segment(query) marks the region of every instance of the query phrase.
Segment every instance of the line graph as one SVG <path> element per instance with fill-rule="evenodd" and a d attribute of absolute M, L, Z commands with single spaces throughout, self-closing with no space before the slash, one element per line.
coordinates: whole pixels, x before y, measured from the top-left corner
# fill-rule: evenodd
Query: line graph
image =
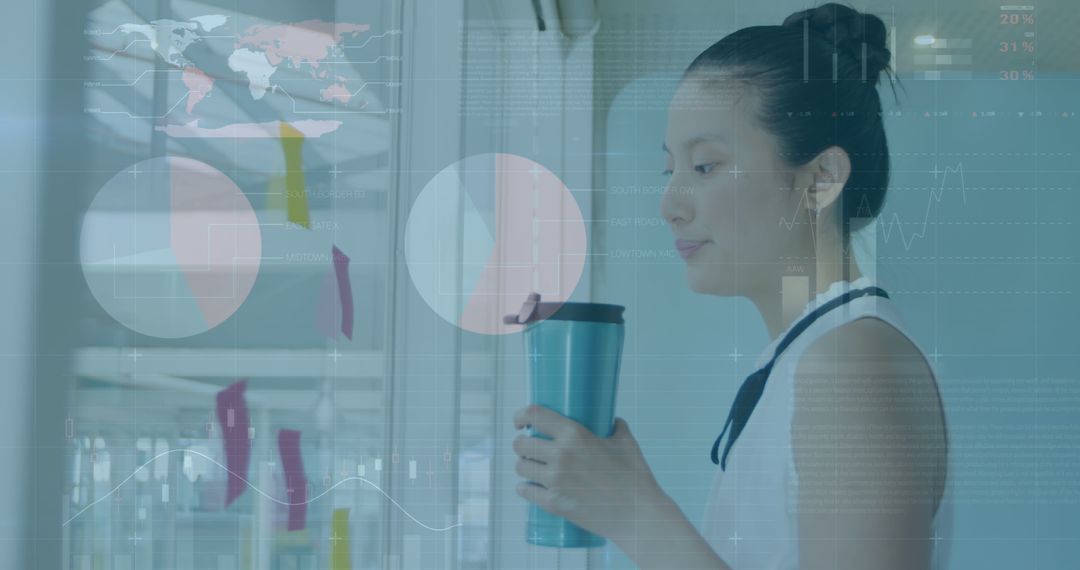
<path fill-rule="evenodd" d="M 893 212 L 887 222 L 880 223 L 885 244 L 889 242 L 895 229 L 902 242 L 906 251 L 910 251 L 915 239 L 925 237 L 930 221 L 930 216 L 934 203 L 940 203 L 942 199 L 950 174 L 959 175 L 959 189 L 963 203 L 966 204 L 966 184 L 964 176 L 964 167 L 962 163 L 957 163 L 956 167 L 947 166 L 941 171 L 936 164 L 932 172 L 937 179 L 940 173 L 940 183 L 935 187 L 931 187 L 922 222 L 906 222 L 921 225 L 921 229 L 913 232 L 908 237 L 903 228 L 904 223 L 898 213 Z M 793 214 L 789 217 L 782 216 L 778 223 L 790 231 L 797 223 L 798 213 L 806 206 L 807 198 L 807 193 L 803 192 Z M 812 232 L 816 235 L 815 223 L 811 220 Z"/>
<path fill-rule="evenodd" d="M 795 210 L 789 219 L 787 216 L 781 216 L 778 224 L 786 227 L 784 228 L 790 231 L 798 223 L 797 220 L 799 211 L 805 208 L 809 209 L 807 196 L 807 192 L 801 192 L 799 201 L 796 205 Z M 789 190 L 796 190 L 796 188 L 785 188 Z"/>
<path fill-rule="evenodd" d="M 894 212 L 887 223 L 882 225 L 882 229 L 884 241 L 888 243 L 894 227 L 898 233 L 906 251 L 910 251 L 911 246 L 915 239 L 925 237 L 926 232 L 929 225 L 930 213 L 934 202 L 940 203 L 950 173 L 960 175 L 960 189 L 962 200 L 966 205 L 966 189 L 963 164 L 959 162 L 955 168 L 946 166 L 937 190 L 931 190 L 927 203 L 921 229 L 911 234 L 910 240 L 905 234 L 899 214 Z M 934 172 L 935 176 L 940 172 L 935 164 Z"/>
<path fill-rule="evenodd" d="M 171 449 L 160 453 L 145 462 L 109 491 L 78 511 L 62 523 L 64 527 L 98 504 L 112 496 L 125 484 L 161 457 L 176 453 L 187 453 L 204 458 L 231 475 L 236 477 L 258 494 L 273 502 L 283 506 L 293 506 L 309 504 L 328 494 L 339 486 L 351 481 L 360 481 L 365 483 L 381 494 L 406 516 L 420 526 L 428 530 L 438 532 L 445 532 L 464 524 L 460 522 L 444 527 L 434 527 L 426 524 L 413 516 L 398 502 L 380 487 L 365 477 L 355 476 L 350 476 L 340 480 L 322 492 L 304 501 L 296 502 L 283 501 L 265 492 L 241 475 L 232 471 L 212 457 L 200 452 L 189 449 Z"/>

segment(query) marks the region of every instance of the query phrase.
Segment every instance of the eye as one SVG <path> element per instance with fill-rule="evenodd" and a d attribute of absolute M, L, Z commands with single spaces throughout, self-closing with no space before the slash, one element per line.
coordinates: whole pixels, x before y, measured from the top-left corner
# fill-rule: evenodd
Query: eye
<path fill-rule="evenodd" d="M 670 169 L 665 169 L 667 170 L 662 171 L 662 175 L 667 176 L 671 176 L 673 173 L 674 172 Z"/>
<path fill-rule="evenodd" d="M 715 168 L 718 163 L 714 162 L 694 166 L 694 170 L 698 172 L 703 175 L 707 175 Z"/>

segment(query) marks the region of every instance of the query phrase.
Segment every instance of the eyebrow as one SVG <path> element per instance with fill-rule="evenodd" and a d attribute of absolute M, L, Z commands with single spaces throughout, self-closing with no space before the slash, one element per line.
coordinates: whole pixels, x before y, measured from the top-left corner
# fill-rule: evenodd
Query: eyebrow
<path fill-rule="evenodd" d="M 707 135 L 698 135 L 687 140 L 683 145 L 684 148 L 690 148 L 702 142 L 715 142 L 726 143 L 726 138 L 719 134 L 709 134 Z M 661 148 L 665 152 L 670 153 L 670 149 L 664 141 Z"/>

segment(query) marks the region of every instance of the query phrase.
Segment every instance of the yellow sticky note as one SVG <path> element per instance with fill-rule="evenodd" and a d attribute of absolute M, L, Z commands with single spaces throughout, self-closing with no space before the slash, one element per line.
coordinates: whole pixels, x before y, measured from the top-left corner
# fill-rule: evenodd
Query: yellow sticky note
<path fill-rule="evenodd" d="M 349 542 L 349 523 L 348 519 L 349 509 L 335 509 L 332 514 L 331 535 L 331 570 L 351 570 L 351 560 Z"/>
<path fill-rule="evenodd" d="M 280 138 L 285 157 L 286 167 L 285 185 L 286 189 L 287 215 L 288 221 L 304 227 L 310 229 L 310 220 L 302 160 L 302 147 L 304 140 L 304 134 L 283 120 L 280 124 Z"/>

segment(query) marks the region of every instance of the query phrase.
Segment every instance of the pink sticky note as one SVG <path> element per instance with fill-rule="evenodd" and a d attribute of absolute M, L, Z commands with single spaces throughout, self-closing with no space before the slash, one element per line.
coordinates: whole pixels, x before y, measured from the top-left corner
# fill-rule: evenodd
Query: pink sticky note
<path fill-rule="evenodd" d="M 306 525 L 307 495 L 307 480 L 304 472 L 300 446 L 300 440 L 301 432 L 295 430 L 281 429 L 278 437 L 279 451 L 284 472 L 289 506 L 288 519 L 288 531 L 303 530 Z"/>
<path fill-rule="evenodd" d="M 217 418 L 222 428 L 227 467 L 229 471 L 225 504 L 226 508 L 245 491 L 251 452 L 251 443 L 249 437 L 250 419 L 244 396 L 247 380 L 241 380 L 220 391 L 217 395 Z"/>
<path fill-rule="evenodd" d="M 348 269 L 350 258 L 347 256 L 335 245 L 332 249 L 333 262 L 337 280 L 341 311 L 341 332 L 350 340 L 352 340 L 353 330 L 353 299 Z"/>

